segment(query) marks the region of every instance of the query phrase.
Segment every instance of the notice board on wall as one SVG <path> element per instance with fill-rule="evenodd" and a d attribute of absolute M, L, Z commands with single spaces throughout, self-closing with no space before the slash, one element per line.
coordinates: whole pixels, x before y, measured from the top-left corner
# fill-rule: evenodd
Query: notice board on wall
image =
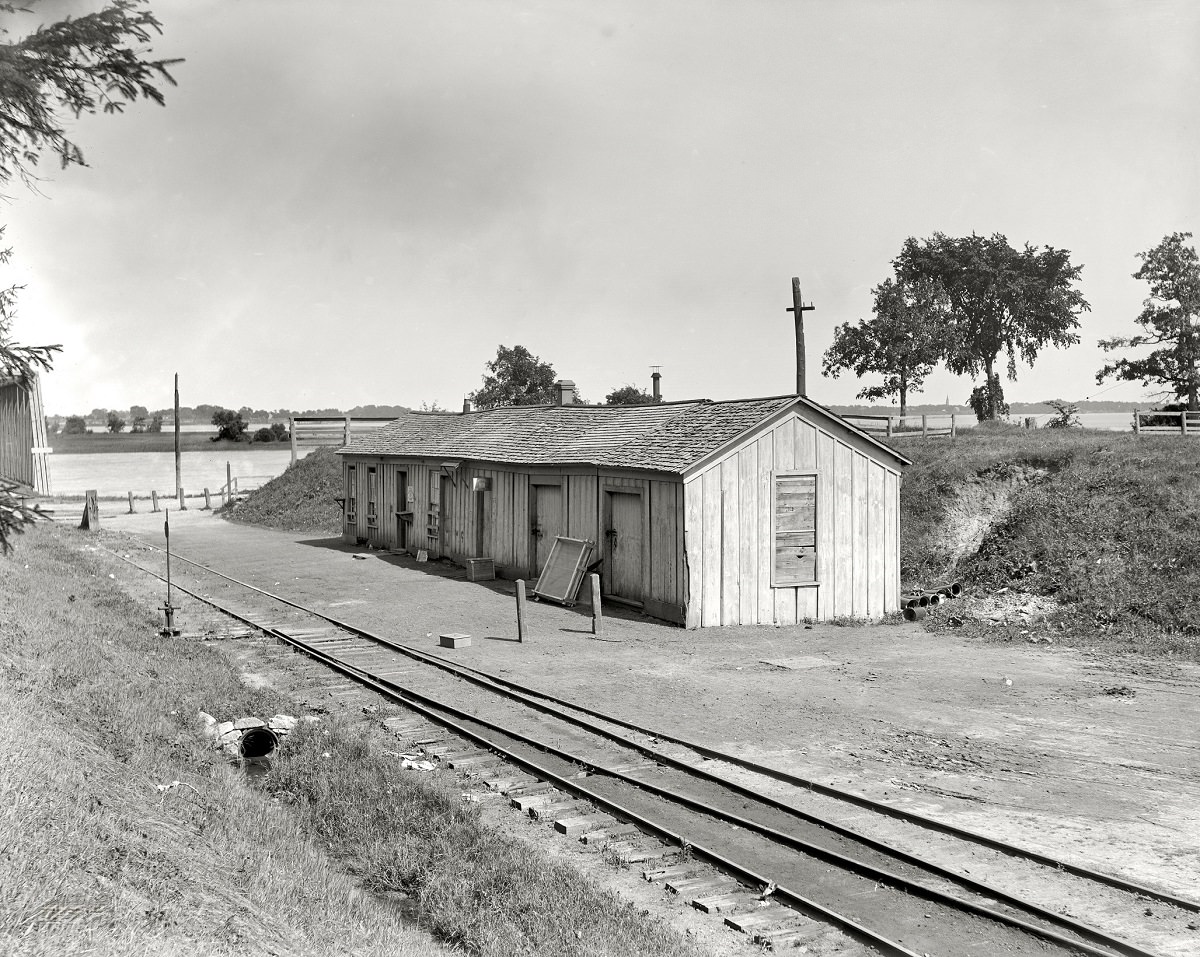
<path fill-rule="evenodd" d="M 534 595 L 565 604 L 573 604 L 589 562 L 594 545 L 593 541 L 568 538 L 559 536 L 552 545 L 544 567 L 532 591 Z"/>

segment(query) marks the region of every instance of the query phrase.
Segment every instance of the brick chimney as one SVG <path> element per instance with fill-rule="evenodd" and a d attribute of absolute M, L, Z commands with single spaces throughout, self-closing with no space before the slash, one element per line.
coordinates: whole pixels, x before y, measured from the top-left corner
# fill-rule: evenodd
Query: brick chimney
<path fill-rule="evenodd" d="M 574 404 L 575 384 L 572 380 L 559 380 L 555 382 L 556 398 L 556 404 L 560 406 L 568 406 Z"/>

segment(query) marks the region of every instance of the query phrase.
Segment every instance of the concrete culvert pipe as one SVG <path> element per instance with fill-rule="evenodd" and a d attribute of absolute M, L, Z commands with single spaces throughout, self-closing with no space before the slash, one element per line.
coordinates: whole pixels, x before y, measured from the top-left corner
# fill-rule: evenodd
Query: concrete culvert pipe
<path fill-rule="evenodd" d="M 943 597 L 941 593 L 934 591 L 926 594 L 927 604 L 931 607 L 936 607 L 943 601 Z"/>
<path fill-rule="evenodd" d="M 263 758 L 270 757 L 277 749 L 279 742 L 277 735 L 267 727 L 260 727 L 246 730 L 242 736 L 239 747 L 241 757 L 248 759 Z"/>
<path fill-rule="evenodd" d="M 918 621 L 925 617 L 928 613 L 926 608 L 918 606 L 911 606 L 903 609 L 903 616 L 906 621 Z"/>
<path fill-rule="evenodd" d="M 947 598 L 958 598 L 962 593 L 962 586 L 960 582 L 954 582 L 935 586 L 934 590 Z"/>

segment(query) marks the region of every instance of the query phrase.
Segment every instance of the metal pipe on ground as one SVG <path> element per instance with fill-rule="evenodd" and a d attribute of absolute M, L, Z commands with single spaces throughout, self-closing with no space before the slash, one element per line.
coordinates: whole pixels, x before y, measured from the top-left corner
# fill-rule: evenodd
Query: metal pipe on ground
<path fill-rule="evenodd" d="M 278 747 L 279 740 L 276 734 L 268 728 L 264 727 L 248 729 L 243 733 L 239 745 L 240 757 L 248 759 L 263 758 L 272 756 Z"/>
<path fill-rule="evenodd" d="M 948 598 L 956 598 L 960 596 L 963 590 L 961 582 L 955 581 L 949 583 L 932 586 L 931 591 L 935 591 Z"/>
<path fill-rule="evenodd" d="M 903 609 L 903 616 L 906 621 L 918 621 L 924 618 L 928 613 L 927 608 L 914 605 Z"/>
<path fill-rule="evenodd" d="M 925 592 L 924 596 L 927 600 L 927 605 L 930 607 L 937 607 L 943 600 L 943 595 L 939 592 L 935 591 Z"/>
<path fill-rule="evenodd" d="M 929 599 L 927 594 L 918 594 L 915 593 L 902 596 L 901 601 L 903 607 L 926 607 L 929 603 Z"/>

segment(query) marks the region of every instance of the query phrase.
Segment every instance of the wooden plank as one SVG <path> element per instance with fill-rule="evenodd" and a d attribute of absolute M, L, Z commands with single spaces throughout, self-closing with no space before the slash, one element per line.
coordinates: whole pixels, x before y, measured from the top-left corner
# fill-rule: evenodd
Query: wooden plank
<path fill-rule="evenodd" d="M 739 470 L 737 456 L 725 458 L 720 467 L 722 504 L 721 517 L 722 528 L 721 543 L 721 624 L 726 626 L 740 624 L 741 581 L 740 574 L 740 537 Z"/>
<path fill-rule="evenodd" d="M 852 535 L 852 561 L 854 584 L 852 605 L 854 617 L 865 618 L 869 615 L 869 548 L 868 537 L 869 497 L 868 458 L 859 452 L 854 452 L 852 458 L 852 506 L 853 512 Z"/>
<path fill-rule="evenodd" d="M 721 468 L 717 465 L 709 468 L 703 473 L 701 479 L 703 491 L 703 544 L 704 560 L 702 594 L 702 625 L 706 627 L 721 625 Z"/>
<path fill-rule="evenodd" d="M 665 602 L 672 601 L 675 588 L 674 547 L 675 536 L 673 527 L 675 486 L 671 483 L 652 481 L 650 485 L 650 548 L 649 552 L 650 574 L 650 598 Z"/>
<path fill-rule="evenodd" d="M 834 450 L 834 504 L 835 522 L 834 561 L 837 581 L 833 599 L 832 614 L 836 617 L 845 617 L 853 614 L 854 583 L 853 578 L 853 507 L 852 476 L 854 451 L 846 444 L 837 441 Z"/>
<path fill-rule="evenodd" d="M 704 497 L 702 476 L 698 476 L 683 485 L 684 509 L 684 545 L 685 569 L 687 577 L 687 594 L 686 627 L 690 629 L 701 627 L 702 622 L 702 607 L 704 587 L 704 558 L 703 543 L 704 539 L 703 512 Z"/>
<path fill-rule="evenodd" d="M 834 545 L 836 539 L 835 486 L 835 441 L 828 433 L 820 432 L 817 438 L 818 483 L 817 500 L 817 576 L 820 583 L 817 594 L 817 620 L 825 620 L 833 616 L 833 597 L 837 584 Z"/>
<path fill-rule="evenodd" d="M 899 610 L 900 583 L 899 560 L 899 505 L 900 485 L 899 478 L 894 472 L 884 470 L 884 515 L 885 537 L 884 541 L 885 613 Z"/>
<path fill-rule="evenodd" d="M 817 429 L 811 424 L 798 417 L 795 420 L 795 451 L 796 468 L 801 469 L 817 469 L 816 443 L 817 435 Z"/>
<path fill-rule="evenodd" d="M 676 480 L 672 483 L 674 488 L 674 498 L 675 574 L 676 581 L 675 594 L 675 605 L 686 606 L 688 602 L 687 585 L 687 569 L 685 555 L 685 514 L 684 487 L 681 481 Z"/>
<path fill-rule="evenodd" d="M 885 482 L 883 466 L 872 461 L 869 466 L 868 500 L 869 504 L 868 527 L 868 616 L 874 619 L 881 618 L 885 614 L 886 596 L 885 557 L 887 542 L 884 508 Z"/>
<path fill-rule="evenodd" d="M 743 624 L 755 624 L 758 620 L 758 482 L 757 444 L 750 444 L 738 452 L 738 507 L 740 596 L 739 601 L 739 621 Z"/>
<path fill-rule="evenodd" d="M 789 418 L 780 423 L 773 431 L 774 447 L 774 468 L 776 472 L 794 470 L 796 466 L 795 449 L 795 430 L 793 419 Z M 774 621 L 783 626 L 795 625 L 797 618 L 797 597 L 795 588 L 774 588 Z M 774 561 L 774 543 L 772 540 L 772 551 L 771 560 Z M 773 525 L 775 519 L 772 513 L 771 521 Z"/>
<path fill-rule="evenodd" d="M 756 479 L 757 536 L 756 548 L 757 558 L 756 562 L 758 583 L 756 599 L 757 603 L 756 624 L 771 624 L 774 620 L 774 595 L 771 586 L 771 571 L 773 559 L 772 534 L 772 502 L 773 438 L 769 433 L 757 439 L 756 446 L 757 474 Z"/>

